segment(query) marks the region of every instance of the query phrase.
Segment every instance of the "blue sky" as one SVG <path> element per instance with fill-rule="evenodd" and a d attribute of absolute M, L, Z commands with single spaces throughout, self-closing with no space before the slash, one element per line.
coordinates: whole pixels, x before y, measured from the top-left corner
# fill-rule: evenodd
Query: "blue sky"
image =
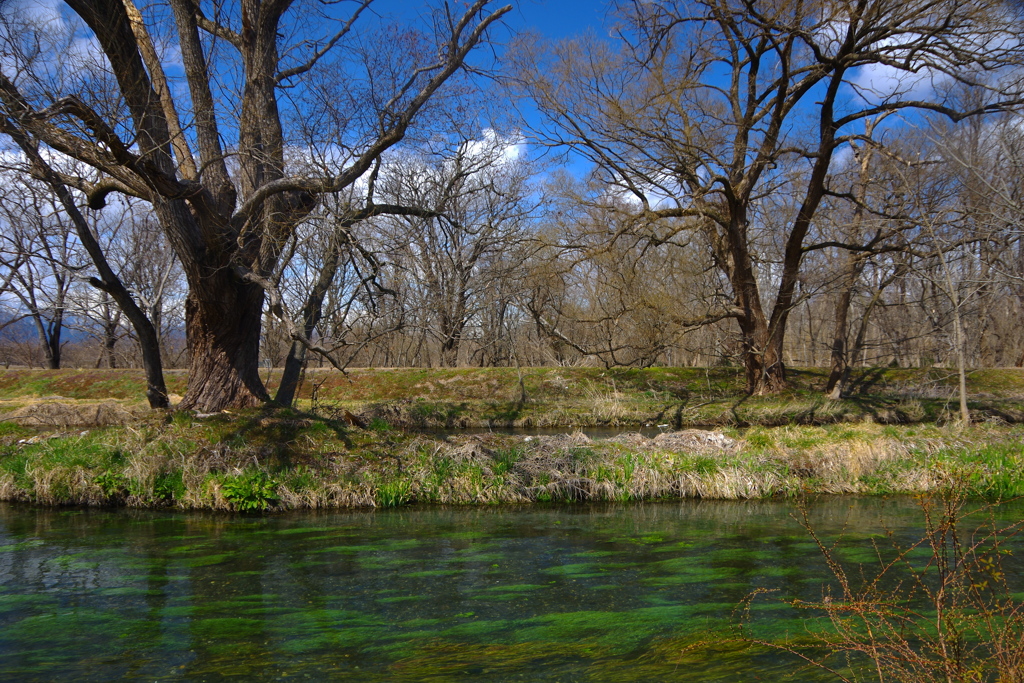
<path fill-rule="evenodd" d="M 513 10 L 503 19 L 506 29 L 495 34 L 500 41 L 502 34 L 532 29 L 550 38 L 558 38 L 580 34 L 588 27 L 599 29 L 607 12 L 607 4 L 591 0 L 496 0 L 489 6 L 493 10 L 511 3 Z M 414 0 L 376 0 L 372 6 L 380 14 L 398 17 L 419 14 L 437 3 Z M 452 13 L 460 12 L 462 3 L 452 2 Z"/>
<path fill-rule="evenodd" d="M 606 15 L 607 9 L 604 3 L 582 0 L 521 0 L 514 8 L 506 22 L 509 27 L 518 30 L 532 28 L 551 38 L 555 38 L 580 34 L 588 27 L 599 29 Z"/>

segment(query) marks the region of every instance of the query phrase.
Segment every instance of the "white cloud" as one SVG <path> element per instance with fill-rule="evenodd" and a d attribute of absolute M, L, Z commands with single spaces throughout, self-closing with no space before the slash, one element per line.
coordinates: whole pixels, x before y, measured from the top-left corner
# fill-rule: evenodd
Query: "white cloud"
<path fill-rule="evenodd" d="M 97 40 L 91 32 L 83 31 L 79 22 L 55 0 L 14 0 L 4 4 L 4 21 L 0 23 L 0 69 L 9 77 L 19 83 L 19 75 L 30 68 L 34 74 L 51 78 L 70 78 L 81 77 L 96 69 L 107 69 L 107 61 Z"/>
<path fill-rule="evenodd" d="M 833 153 L 830 163 L 830 171 L 835 172 L 840 171 L 848 167 L 854 160 L 853 148 L 849 145 L 844 145 Z"/>
<path fill-rule="evenodd" d="M 894 7 L 891 20 L 893 28 L 878 31 L 885 38 L 857 46 L 863 58 L 883 60 L 888 63 L 870 63 L 852 69 L 846 76 L 846 83 L 855 98 L 870 104 L 895 100 L 933 100 L 950 78 L 949 73 L 962 70 L 971 64 L 983 70 L 1005 61 L 1021 45 L 1021 37 L 1013 34 L 1003 27 L 1012 25 L 1009 19 L 1004 24 L 993 16 L 987 21 L 972 16 L 953 21 L 951 29 L 932 35 L 931 25 L 943 21 L 943 17 L 926 15 L 917 10 L 902 11 Z M 828 56 L 835 56 L 843 42 L 849 38 L 850 22 L 845 14 L 830 17 L 823 16 L 820 23 L 812 32 L 812 38 L 818 49 Z"/>
<path fill-rule="evenodd" d="M 928 68 L 923 68 L 916 73 L 881 64 L 872 64 L 857 68 L 846 82 L 860 99 L 872 104 L 892 99 L 928 101 L 933 98 L 937 87 L 948 78 L 945 74 Z"/>
<path fill-rule="evenodd" d="M 499 163 L 509 163 L 519 159 L 525 155 L 527 147 L 526 138 L 519 132 L 513 133 L 507 136 L 501 136 L 491 128 L 487 128 L 482 131 L 481 139 L 467 142 L 467 151 L 470 157 L 489 156 L 496 156 Z"/>

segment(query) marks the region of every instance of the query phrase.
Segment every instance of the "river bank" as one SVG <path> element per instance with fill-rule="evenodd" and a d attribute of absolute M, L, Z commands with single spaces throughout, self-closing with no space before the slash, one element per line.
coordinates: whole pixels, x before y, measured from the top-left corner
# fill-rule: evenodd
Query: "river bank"
<path fill-rule="evenodd" d="M 745 393 L 742 368 L 554 368 L 358 369 L 345 374 L 324 370 L 308 370 L 298 391 L 297 409 L 329 417 L 352 413 L 367 422 L 377 419 L 401 429 L 555 428 L 568 430 L 598 426 L 668 425 L 671 429 L 832 424 L 869 421 L 882 424 L 944 423 L 957 416 L 956 373 L 944 368 L 863 368 L 854 372 L 847 397 L 834 402 L 823 395 L 828 373 L 824 368 L 789 369 L 789 390 L 773 396 L 750 396 Z M 115 402 L 124 409 L 144 414 L 145 380 L 139 370 L 9 370 L 0 370 L 0 419 L 42 401 L 73 403 Z M 1024 368 L 974 370 L 968 377 L 969 404 L 974 422 L 1024 423 Z M 173 405 L 185 391 L 187 373 L 173 370 L 165 373 Z M 263 379 L 273 395 L 280 370 L 264 370 Z"/>
<path fill-rule="evenodd" d="M 433 434 L 402 431 L 377 418 L 363 427 L 309 413 L 271 408 L 201 417 L 186 413 L 150 414 L 123 424 L 87 428 L 27 426 L 11 420 L 0 422 L 0 499 L 50 505 L 128 506 L 247 511 L 396 506 L 414 503 L 445 504 L 491 504 L 566 501 L 624 501 L 674 498 L 747 499 L 842 493 L 875 494 L 930 492 L 956 482 L 973 495 L 1003 499 L 1024 493 L 1024 427 L 988 424 L 961 429 L 949 424 L 883 425 L 871 423 L 665 431 L 654 435 L 627 431 L 610 438 L 592 439 L 581 432 L 558 434 Z"/>

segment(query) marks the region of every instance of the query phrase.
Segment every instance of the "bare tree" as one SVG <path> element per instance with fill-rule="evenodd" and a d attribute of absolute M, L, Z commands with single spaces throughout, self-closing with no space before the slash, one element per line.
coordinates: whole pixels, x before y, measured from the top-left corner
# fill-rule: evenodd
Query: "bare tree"
<path fill-rule="evenodd" d="M 30 175 L 36 177 L 50 193 L 55 206 L 59 206 L 71 226 L 60 231 L 65 240 L 75 237 L 100 277 L 88 277 L 88 284 L 103 293 L 106 305 L 101 305 L 101 310 L 105 310 L 104 333 L 108 356 L 112 358 L 118 316 L 113 315 L 110 300 L 116 303 L 118 308 L 130 321 L 138 337 L 147 379 L 147 398 L 151 408 L 168 408 L 169 403 L 163 372 L 158 331 L 152 321 L 139 305 L 110 265 L 94 231 L 76 203 L 71 191 L 51 165 L 43 157 L 34 141 L 5 117 L 0 117 L 0 130 L 12 138 L 25 156 Z M 70 269 L 82 270 L 84 266 L 73 266 L 68 259 L 63 264 Z"/>
<path fill-rule="evenodd" d="M 151 7 L 148 19 L 128 0 L 70 1 L 68 5 L 100 48 L 110 77 L 103 82 L 61 83 L 32 71 L 33 59 L 21 59 L 18 72 L 0 74 L 0 101 L 6 116 L 41 142 L 102 172 L 99 183 L 80 178 L 62 179 L 86 192 L 91 208 L 101 209 L 112 191 L 148 200 L 179 258 L 189 286 L 186 308 L 186 330 L 191 358 L 188 390 L 179 407 L 208 411 L 257 405 L 269 398 L 258 374 L 258 349 L 266 286 L 296 224 L 315 207 L 318 195 L 346 188 L 366 173 L 383 152 L 399 143 L 436 92 L 462 68 L 471 50 L 484 40 L 486 29 L 511 8 L 487 12 L 487 0 L 478 0 L 457 16 L 446 7 L 435 12 L 433 37 L 403 33 L 412 49 L 362 52 L 352 30 L 371 2 L 358 2 L 346 17 L 332 3 L 318 20 L 291 21 L 290 11 L 315 9 L 283 0 L 245 0 L 237 5 L 208 7 L 186 0 Z M 318 174 L 291 173 L 286 162 L 287 124 L 332 116 L 345 127 L 328 126 L 336 153 Z M 160 20 L 174 22 L 189 97 L 174 96 L 146 23 Z M 334 92 L 302 89 L 300 79 L 332 71 L 350 75 Z M 23 41 L 8 48 L 8 60 L 26 56 Z M 352 108 L 336 117 L 336 101 Z M 332 24 L 334 28 L 316 36 L 310 31 Z M 282 101 L 278 94 L 289 86 L 291 97 Z"/>
<path fill-rule="evenodd" d="M 531 288 L 523 303 L 540 331 L 555 344 L 556 355 L 564 357 L 566 347 L 578 354 L 578 362 L 598 362 L 608 367 L 626 365 L 646 366 L 662 361 L 667 350 L 678 345 L 683 336 L 725 317 L 717 314 L 725 301 L 707 255 L 707 245 L 702 234 L 675 230 L 667 219 L 661 228 L 665 239 L 658 239 L 656 227 L 642 237 L 625 232 L 635 230 L 635 220 L 630 214 L 628 204 L 590 206 L 579 200 L 581 188 L 564 185 L 559 206 L 542 236 L 547 246 L 532 265 Z M 622 234 L 617 240 L 609 241 L 609 235 Z"/>
<path fill-rule="evenodd" d="M 527 223 L 539 200 L 529 198 L 529 168 L 515 157 L 515 141 L 486 130 L 483 140 L 458 140 L 451 149 L 407 157 L 382 170 L 379 193 L 392 204 L 424 207 L 428 213 L 383 216 L 373 222 L 387 251 L 392 254 L 408 280 L 406 305 L 418 314 L 416 324 L 436 343 L 439 365 L 453 367 L 459 364 L 469 326 L 478 325 L 483 309 L 509 304 L 508 297 L 493 298 L 514 275 L 525 255 Z"/>
<path fill-rule="evenodd" d="M 286 290 L 276 297 L 282 310 L 279 316 L 285 324 L 291 341 L 274 401 L 283 405 L 292 405 L 309 350 L 314 352 L 340 370 L 344 370 L 361 349 L 375 338 L 393 330 L 362 326 L 362 334 L 355 340 L 350 333 L 354 322 L 365 322 L 368 314 L 376 309 L 378 294 L 396 294 L 380 284 L 381 261 L 354 231 L 355 227 L 379 215 L 422 214 L 429 212 L 420 208 L 378 203 L 373 200 L 379 162 L 370 176 L 365 198 L 361 203 L 338 193 L 325 197 L 318 210 L 306 218 L 293 235 L 293 243 L 275 279 L 276 285 L 300 290 L 296 302 L 297 315 L 285 310 Z M 314 334 L 323 319 L 325 300 L 329 301 L 329 321 L 333 323 L 331 333 L 321 329 L 319 335 Z"/>
<path fill-rule="evenodd" d="M 34 326 L 48 369 L 60 369 L 69 301 L 76 271 L 84 266 L 84 254 L 56 198 L 43 187 L 29 179 L 24 182 L 8 177 L 6 192 L 0 199 L 0 277 L 4 285 L 0 292 L 13 296 L 17 301 L 19 313 L 4 323 L 10 324 L 20 319 L 29 319 Z"/>
<path fill-rule="evenodd" d="M 536 134 L 550 145 L 564 146 L 594 162 L 596 175 L 614 192 L 633 198 L 639 227 L 646 228 L 662 220 L 685 218 L 678 230 L 707 229 L 713 237 L 714 257 L 731 286 L 734 305 L 721 313 L 733 316 L 740 326 L 748 391 L 755 393 L 775 392 L 785 386 L 784 344 L 787 322 L 796 303 L 805 243 L 821 202 L 829 193 L 830 170 L 835 152 L 863 135 L 863 123 L 891 110 L 929 112 L 959 121 L 1020 103 L 1019 88 L 1005 70 L 1021 61 L 1020 18 L 1006 5 L 997 1 L 941 2 L 874 0 L 858 3 L 744 3 L 724 0 L 620 2 L 617 50 L 593 37 L 565 42 L 546 53 L 525 49 L 518 82 L 545 117 Z M 946 79 L 987 91 L 980 104 L 965 104 L 941 93 L 920 95 L 921 84 Z M 785 214 L 765 209 L 783 191 L 794 198 Z M 766 234 L 782 244 L 777 260 L 760 254 Z M 885 71 L 887 85 L 872 83 L 870 76 Z"/>

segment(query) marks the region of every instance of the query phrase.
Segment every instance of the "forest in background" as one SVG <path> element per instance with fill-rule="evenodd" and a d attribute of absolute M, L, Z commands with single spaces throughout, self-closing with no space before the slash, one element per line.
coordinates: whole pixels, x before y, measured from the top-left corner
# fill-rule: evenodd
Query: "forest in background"
<path fill-rule="evenodd" d="M 708 0 L 693 15 L 677 3 L 618 3 L 609 8 L 610 38 L 537 39 L 501 26 L 506 11 L 478 1 L 460 16 L 439 5 L 425 26 L 357 22 L 368 1 L 339 16 L 319 5 L 255 4 L 283 31 L 249 39 L 231 28 L 251 10 L 173 2 L 140 12 L 129 3 L 112 5 L 113 24 L 73 3 L 45 17 L 19 10 L 4 14 L 1 130 L 6 136 L 0 209 L 0 363 L 9 367 L 140 367 L 145 360 L 137 321 L 148 319 L 162 367 L 186 367 L 213 383 L 222 369 L 197 367 L 197 355 L 212 358 L 238 344 L 239 366 L 306 367 L 740 366 L 746 368 L 748 392 L 771 393 L 785 387 L 785 366 L 831 367 L 827 391 L 839 398 L 852 366 L 983 368 L 1024 365 L 1021 80 L 1020 11 L 1000 2 L 767 4 L 762 8 Z M 259 338 L 188 348 L 202 300 L 231 311 L 230 286 L 260 315 L 230 329 Z M 108 36 L 129 25 L 160 111 L 142 112 L 145 93 L 134 93 Z M 159 174 L 141 161 L 150 153 L 133 142 L 148 115 L 170 123 Z M 285 10 L 341 26 L 334 42 L 302 43 L 310 28 Z M 282 50 L 286 41 L 306 46 L 308 62 L 282 51 L 274 64 L 253 62 L 257 45 Z M 233 113 L 233 106 L 273 102 L 277 127 Z M 214 238 L 201 227 L 217 201 L 235 230 Z M 185 403 L 201 407 L 251 399 L 199 389 Z M 183 50 L 184 61 L 161 74 L 153 42 Z M 96 51 L 53 52 L 78 40 L 86 25 L 96 37 Z M 277 94 L 240 88 L 267 75 L 274 72 Z M 201 250 L 186 240 L 182 219 L 211 241 Z M 255 151 L 253 136 L 277 135 L 273 154 Z M 201 185 L 210 205 L 180 198 Z M 198 149 L 207 176 L 197 176 L 189 147 Z M 222 129 L 202 116 L 204 97 Z M 167 114 L 174 92 L 181 120 Z M 178 34 L 159 27 L 173 15 Z M 215 258 L 223 239 L 238 244 Z"/>

